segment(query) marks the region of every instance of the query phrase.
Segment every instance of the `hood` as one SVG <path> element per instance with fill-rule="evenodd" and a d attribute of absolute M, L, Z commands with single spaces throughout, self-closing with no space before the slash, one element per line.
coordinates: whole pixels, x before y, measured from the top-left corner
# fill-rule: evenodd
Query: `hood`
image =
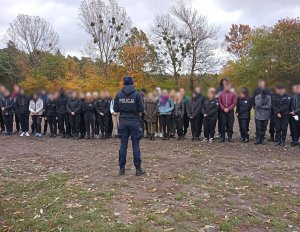
<path fill-rule="evenodd" d="M 127 85 L 129 86 L 124 86 L 122 90 L 123 93 L 127 96 L 128 96 L 136 91 L 135 87 L 132 85 Z"/>

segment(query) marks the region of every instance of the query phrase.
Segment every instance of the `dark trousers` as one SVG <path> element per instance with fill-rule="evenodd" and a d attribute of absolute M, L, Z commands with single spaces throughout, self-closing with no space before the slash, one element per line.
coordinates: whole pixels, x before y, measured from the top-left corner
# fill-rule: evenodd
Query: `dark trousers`
<path fill-rule="evenodd" d="M 33 126 L 35 133 L 39 133 L 39 134 L 41 133 L 41 129 L 42 117 L 41 115 L 32 115 Z"/>
<path fill-rule="evenodd" d="M 204 118 L 203 122 L 204 128 L 204 137 L 207 139 L 214 138 L 215 134 L 215 130 L 217 121 L 217 119 L 210 119 Z"/>
<path fill-rule="evenodd" d="M 172 119 L 172 115 L 160 115 L 160 122 L 162 126 L 163 136 L 165 137 L 169 137 L 171 130 L 172 122 L 171 117 Z"/>
<path fill-rule="evenodd" d="M 235 112 L 231 111 L 227 113 L 221 111 L 220 119 L 221 129 L 221 136 L 224 138 L 227 131 L 228 138 L 232 138 L 233 133 L 234 117 L 234 113 Z"/>
<path fill-rule="evenodd" d="M 48 126 L 48 117 L 46 121 L 45 116 L 43 116 L 44 120 L 44 126 L 43 131 L 46 135 L 47 132 Z"/>
<path fill-rule="evenodd" d="M 81 113 L 80 116 L 80 130 L 81 138 L 84 138 L 86 134 L 86 127 L 84 113 Z"/>
<path fill-rule="evenodd" d="M 269 132 L 271 136 L 274 136 L 275 134 L 275 120 L 276 116 L 272 111 L 270 117 Z"/>
<path fill-rule="evenodd" d="M 2 113 L 1 108 L 0 110 L 0 125 L 1 131 L 4 131 L 5 130 L 5 126 Z"/>
<path fill-rule="evenodd" d="M 256 138 L 259 139 L 263 139 L 265 136 L 265 132 L 266 134 L 268 124 L 268 120 L 256 120 L 258 119 L 255 120 L 256 126 Z"/>
<path fill-rule="evenodd" d="M 142 115 L 141 118 L 141 124 L 142 136 L 144 136 L 145 132 L 145 122 L 144 115 Z"/>
<path fill-rule="evenodd" d="M 133 154 L 134 160 L 134 164 L 136 168 L 140 168 L 141 164 L 140 144 L 141 134 L 141 125 L 139 120 L 135 120 L 137 121 L 128 121 L 124 122 L 120 121 L 120 123 L 118 131 L 121 142 L 119 153 L 119 164 L 120 168 L 124 168 L 126 164 L 127 151 L 128 147 L 128 143 L 129 137 L 131 137 L 132 143 Z"/>
<path fill-rule="evenodd" d="M 16 130 L 18 133 L 20 130 L 20 121 L 18 115 L 19 114 L 15 114 L 15 118 Z"/>
<path fill-rule="evenodd" d="M 13 115 L 3 115 L 3 120 L 6 128 L 6 132 L 11 133 L 13 132 Z"/>
<path fill-rule="evenodd" d="M 184 115 L 184 135 L 186 135 L 188 131 L 190 121 L 188 116 L 186 112 Z"/>
<path fill-rule="evenodd" d="M 275 137 L 276 141 L 278 141 L 285 140 L 287 135 L 288 125 L 289 121 L 289 117 L 284 117 L 278 118 L 280 117 L 275 117 L 275 122 L 274 120 L 275 126 L 275 135 L 276 133 Z"/>
<path fill-rule="evenodd" d="M 192 118 L 190 119 L 191 127 L 192 137 L 195 138 L 199 138 L 200 136 L 200 116 L 201 118 L 200 114 L 198 115 L 194 118 Z"/>
<path fill-rule="evenodd" d="M 84 115 L 84 119 L 86 128 L 87 136 L 90 137 L 92 135 L 93 138 L 95 135 L 95 116 L 94 112 L 85 112 Z"/>
<path fill-rule="evenodd" d="M 56 135 L 57 133 L 57 128 L 56 117 L 54 116 L 48 116 L 47 119 L 49 126 L 51 135 Z"/>
<path fill-rule="evenodd" d="M 175 123 L 178 137 L 183 137 L 184 135 L 184 118 L 180 116 L 178 116 L 173 119 L 175 119 Z"/>
<path fill-rule="evenodd" d="M 58 116 L 58 122 L 60 133 L 63 135 L 71 135 L 69 119 L 69 115 L 67 114 L 61 114 L 59 115 Z"/>
<path fill-rule="evenodd" d="M 21 113 L 23 114 L 18 114 L 18 116 L 21 126 L 21 131 L 24 132 L 29 132 L 29 113 Z"/>
<path fill-rule="evenodd" d="M 174 115 L 172 115 L 171 118 L 171 122 L 170 135 L 174 136 L 176 132 L 176 119 Z"/>
<path fill-rule="evenodd" d="M 292 137 L 292 141 L 293 143 L 297 143 L 299 142 L 300 134 L 300 120 L 296 121 L 292 116 L 290 119 L 290 126 Z"/>
<path fill-rule="evenodd" d="M 80 114 L 77 114 L 73 115 L 69 114 L 69 122 L 71 126 L 71 131 L 72 135 L 77 136 L 78 136 L 78 135 L 80 131 Z"/>
<path fill-rule="evenodd" d="M 99 128 L 102 134 L 102 135 L 107 134 L 108 134 L 109 126 L 109 115 L 107 114 L 103 115 L 103 116 L 99 114 L 97 114 L 97 120 L 99 124 Z"/>
<path fill-rule="evenodd" d="M 243 119 L 238 119 L 240 134 L 241 134 L 241 138 L 249 138 L 249 126 L 250 120 L 247 118 Z"/>

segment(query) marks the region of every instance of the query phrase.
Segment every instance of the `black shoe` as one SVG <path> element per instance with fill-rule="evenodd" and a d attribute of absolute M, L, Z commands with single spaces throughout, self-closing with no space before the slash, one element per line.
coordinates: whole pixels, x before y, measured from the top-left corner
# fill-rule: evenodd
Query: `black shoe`
<path fill-rule="evenodd" d="M 120 168 L 119 173 L 119 175 L 123 176 L 124 174 L 125 176 L 125 168 Z"/>
<path fill-rule="evenodd" d="M 62 133 L 61 138 L 66 138 L 66 136 L 67 135 L 63 134 Z"/>
<path fill-rule="evenodd" d="M 141 176 L 145 174 L 145 171 L 141 168 L 136 168 L 136 176 Z"/>
<path fill-rule="evenodd" d="M 195 137 L 194 138 L 193 136 L 192 141 L 195 141 Z"/>
<path fill-rule="evenodd" d="M 280 140 L 276 142 L 276 146 L 281 146 L 282 142 L 281 140 Z"/>
<path fill-rule="evenodd" d="M 271 134 L 269 139 L 268 140 L 268 141 L 273 142 L 275 141 L 275 138 L 273 134 Z"/>
<path fill-rule="evenodd" d="M 261 139 L 261 145 L 265 145 L 266 143 L 265 144 L 265 139 L 263 139 L 265 138 Z"/>
<path fill-rule="evenodd" d="M 244 143 L 249 143 L 249 138 L 245 138 L 243 142 Z"/>
<path fill-rule="evenodd" d="M 233 141 L 232 137 L 228 137 L 228 142 L 232 143 Z"/>
<path fill-rule="evenodd" d="M 286 144 L 285 140 L 282 140 L 281 142 L 281 146 L 285 146 Z"/>
<path fill-rule="evenodd" d="M 293 142 L 292 141 L 291 146 L 294 147 L 298 146 L 298 142 Z"/>
<path fill-rule="evenodd" d="M 222 137 L 219 142 L 220 143 L 224 143 L 225 142 L 225 138 L 223 137 Z"/>
<path fill-rule="evenodd" d="M 244 136 L 243 138 L 242 136 L 240 139 L 240 142 L 244 142 L 245 140 Z"/>
<path fill-rule="evenodd" d="M 255 145 L 259 145 L 263 143 L 262 142 L 261 139 L 257 138 L 256 139 L 254 143 Z"/>

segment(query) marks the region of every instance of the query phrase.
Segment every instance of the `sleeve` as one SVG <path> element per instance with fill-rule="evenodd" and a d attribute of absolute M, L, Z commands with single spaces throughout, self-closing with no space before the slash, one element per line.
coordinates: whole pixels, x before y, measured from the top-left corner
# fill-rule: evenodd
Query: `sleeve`
<path fill-rule="evenodd" d="M 171 100 L 169 101 L 170 107 L 169 112 L 172 112 L 174 109 L 174 104 L 173 100 Z"/>
<path fill-rule="evenodd" d="M 137 99 L 137 105 L 138 111 L 139 113 L 143 113 L 144 111 L 144 106 L 142 98 L 140 94 L 138 94 Z"/>
<path fill-rule="evenodd" d="M 113 114 L 114 112 L 114 108 L 113 110 L 114 106 L 114 100 L 111 100 L 110 105 L 110 113 Z"/>
<path fill-rule="evenodd" d="M 43 100 L 40 100 L 40 104 L 36 104 L 39 105 L 39 108 L 36 109 L 36 112 L 39 113 L 44 110 L 44 104 Z"/>
<path fill-rule="evenodd" d="M 110 111 L 110 102 L 108 101 L 103 113 L 105 114 L 103 115 L 107 115 Z"/>
<path fill-rule="evenodd" d="M 182 107 L 181 118 L 184 118 L 185 110 L 185 104 L 186 103 L 182 102 Z"/>
<path fill-rule="evenodd" d="M 67 101 L 66 108 L 67 108 L 67 112 L 70 113 L 72 112 L 71 107 L 70 109 L 69 101 Z"/>
<path fill-rule="evenodd" d="M 236 106 L 237 102 L 237 97 L 234 93 L 232 96 L 232 104 L 227 108 L 232 111 L 233 111 Z"/>
<path fill-rule="evenodd" d="M 119 96 L 118 94 L 114 100 L 114 103 L 113 108 L 114 112 L 120 112 L 119 103 Z"/>
<path fill-rule="evenodd" d="M 77 106 L 74 111 L 74 113 L 79 113 L 81 111 L 82 107 L 82 101 L 80 100 L 78 100 L 78 102 Z"/>
<path fill-rule="evenodd" d="M 224 111 L 225 107 L 222 103 L 222 93 L 218 98 L 219 103 L 220 107 L 221 110 Z"/>
<path fill-rule="evenodd" d="M 14 101 L 12 100 L 9 105 L 5 107 L 6 108 L 4 109 L 8 111 L 13 109 L 14 107 Z"/>
<path fill-rule="evenodd" d="M 35 111 L 33 107 L 33 103 L 34 102 L 30 101 L 29 106 L 29 110 L 31 113 L 35 113 Z"/>
<path fill-rule="evenodd" d="M 189 101 L 186 105 L 187 114 L 190 119 L 191 116 L 191 110 L 189 104 L 190 106 L 190 101 L 192 100 L 189 100 Z"/>

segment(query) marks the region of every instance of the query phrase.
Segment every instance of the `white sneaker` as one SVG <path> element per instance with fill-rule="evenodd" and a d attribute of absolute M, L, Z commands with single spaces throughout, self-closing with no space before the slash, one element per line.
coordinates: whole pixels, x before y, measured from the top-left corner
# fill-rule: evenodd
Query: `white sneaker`
<path fill-rule="evenodd" d="M 25 134 L 26 137 L 30 137 L 30 135 L 27 131 Z"/>
<path fill-rule="evenodd" d="M 24 137 L 25 135 L 25 133 L 23 131 L 20 135 L 20 137 Z"/>
<path fill-rule="evenodd" d="M 206 138 L 205 137 L 202 141 L 203 143 L 207 143 L 209 140 Z"/>
<path fill-rule="evenodd" d="M 212 138 L 210 138 L 209 141 L 209 143 L 213 143 L 214 139 Z"/>
<path fill-rule="evenodd" d="M 159 137 L 162 138 L 163 138 L 163 133 L 159 133 Z"/>

